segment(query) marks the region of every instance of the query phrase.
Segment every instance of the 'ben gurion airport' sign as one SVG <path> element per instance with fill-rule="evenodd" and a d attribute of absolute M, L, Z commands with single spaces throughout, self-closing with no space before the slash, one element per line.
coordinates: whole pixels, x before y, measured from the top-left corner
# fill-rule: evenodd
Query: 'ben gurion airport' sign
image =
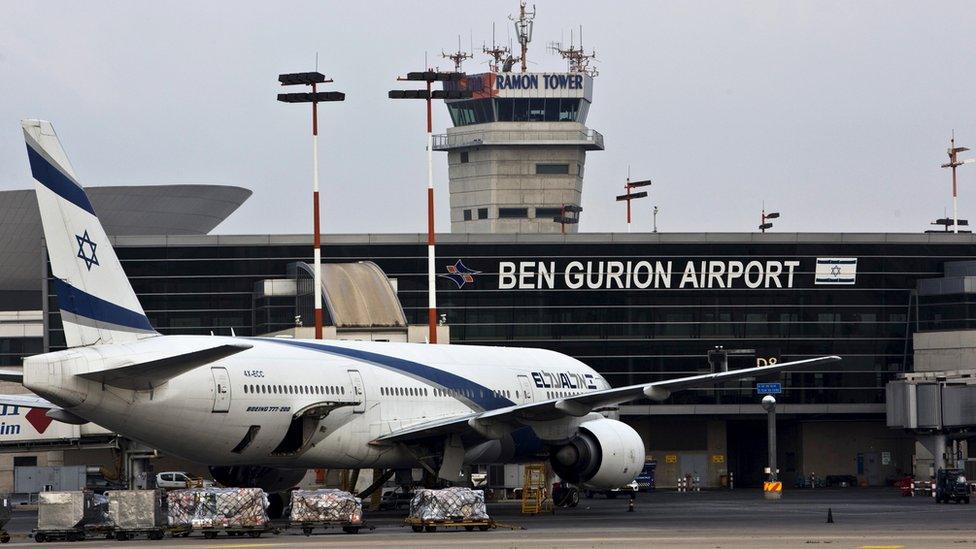
<path fill-rule="evenodd" d="M 497 271 L 497 288 L 503 290 L 580 289 L 719 289 L 793 288 L 800 276 L 812 277 L 814 285 L 855 285 L 857 258 L 818 258 L 808 271 L 800 271 L 800 260 L 747 260 L 717 259 L 679 261 L 625 260 L 595 260 L 499 261 Z"/>

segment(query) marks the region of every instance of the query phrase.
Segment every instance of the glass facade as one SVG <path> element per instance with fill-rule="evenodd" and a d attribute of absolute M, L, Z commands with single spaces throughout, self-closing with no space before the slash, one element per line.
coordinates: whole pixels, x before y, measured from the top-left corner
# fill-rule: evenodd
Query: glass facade
<path fill-rule="evenodd" d="M 454 126 L 461 126 L 494 122 L 584 122 L 586 111 L 584 104 L 585 100 L 577 98 L 526 98 L 522 99 L 504 98 L 488 98 L 463 101 L 454 101 L 447 104 Z"/>
<path fill-rule="evenodd" d="M 707 235 L 648 236 L 648 242 L 619 242 L 620 235 L 579 234 L 568 237 L 507 238 L 502 235 L 441 235 L 437 250 L 440 275 L 460 260 L 473 273 L 471 282 L 460 284 L 449 278 L 437 277 L 439 313 L 446 314 L 452 343 L 542 347 L 568 354 L 592 366 L 616 386 L 706 372 L 706 351 L 720 345 L 730 349 L 753 349 L 757 360 L 781 362 L 831 354 L 841 355 L 845 361 L 827 371 L 785 374 L 784 400 L 802 404 L 882 404 L 885 383 L 897 373 L 911 369 L 913 331 L 943 326 L 942 317 L 971 326 L 972 297 L 947 298 L 947 302 L 919 304 L 914 291 L 918 279 L 942 276 L 944 263 L 976 256 L 976 243 L 933 243 L 922 235 L 904 242 L 879 236 L 847 242 L 828 234 L 822 243 L 810 235 L 757 243 L 754 235 L 723 235 L 722 242 L 709 242 Z M 264 279 L 289 278 L 288 264 L 310 260 L 310 246 L 293 237 L 234 237 L 234 244 L 218 244 L 219 237 L 204 237 L 195 245 L 117 245 L 117 252 L 153 325 L 163 334 L 223 334 L 254 335 L 292 327 L 295 313 L 289 298 L 255 299 L 254 284 Z M 324 261 L 374 260 L 397 283 L 398 294 L 410 324 L 426 323 L 426 240 L 419 235 L 366 236 L 326 238 Z M 674 394 L 669 404 L 718 404 L 755 403 L 751 381 L 740 385 Z M 856 279 L 831 279 L 824 258 L 856 258 Z M 53 287 L 48 305 L 51 350 L 64 347 Z M 731 368 L 750 366 L 752 358 L 732 358 Z"/>

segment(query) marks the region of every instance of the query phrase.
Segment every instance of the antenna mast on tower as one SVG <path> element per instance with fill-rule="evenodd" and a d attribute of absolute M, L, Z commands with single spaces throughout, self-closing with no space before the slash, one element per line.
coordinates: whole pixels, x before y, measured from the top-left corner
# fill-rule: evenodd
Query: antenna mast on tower
<path fill-rule="evenodd" d="M 580 44 L 578 48 L 575 46 L 573 32 L 571 29 L 571 40 L 569 48 L 563 48 L 561 43 L 557 42 L 550 43 L 550 49 L 558 53 L 562 58 L 567 60 L 569 72 L 582 73 L 594 77 L 599 74 L 598 70 L 591 65 L 591 61 L 596 60 L 596 54 L 594 49 L 588 55 L 583 48 L 582 33 L 582 27 L 580 27 Z"/>
<path fill-rule="evenodd" d="M 452 60 L 455 66 L 455 72 L 461 73 L 462 63 L 467 59 L 473 58 L 473 54 L 463 51 L 461 48 L 461 38 L 459 34 L 458 39 L 458 50 L 452 54 L 447 54 L 442 51 L 441 57 Z"/>
<path fill-rule="evenodd" d="M 536 14 L 535 4 L 530 12 L 526 10 L 526 0 L 521 0 L 520 5 L 520 14 L 517 20 L 511 16 L 509 17 L 514 23 L 518 41 L 521 47 L 521 56 L 519 60 L 521 63 L 521 73 L 527 72 L 527 55 L 528 43 L 532 40 L 533 20 Z"/>
<path fill-rule="evenodd" d="M 493 59 L 489 63 L 489 68 L 492 73 L 506 72 L 510 72 L 512 67 L 517 60 L 511 56 L 511 48 L 498 45 L 495 40 L 495 26 L 493 22 L 492 41 L 492 47 L 490 49 L 483 45 L 483 52 Z"/>

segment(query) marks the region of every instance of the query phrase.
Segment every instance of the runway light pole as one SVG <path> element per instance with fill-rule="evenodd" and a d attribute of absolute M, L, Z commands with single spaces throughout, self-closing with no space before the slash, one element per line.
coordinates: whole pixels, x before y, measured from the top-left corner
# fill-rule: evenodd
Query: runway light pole
<path fill-rule="evenodd" d="M 631 201 L 649 196 L 647 192 L 641 192 L 631 193 L 632 189 L 648 186 L 652 184 L 651 180 L 636 181 L 632 182 L 628 176 L 625 186 L 626 194 L 617 196 L 616 201 L 626 201 L 627 205 L 627 227 L 628 233 L 631 232 L 631 224 L 632 220 L 631 213 Z"/>
<path fill-rule="evenodd" d="M 390 90 L 387 96 L 391 99 L 421 99 L 426 101 L 426 141 L 427 163 L 427 199 L 428 267 L 428 342 L 432 344 L 437 343 L 437 317 L 436 294 L 435 258 L 434 190 L 433 185 L 432 150 L 433 141 L 432 126 L 432 99 L 462 99 L 471 97 L 471 91 L 458 89 L 444 90 L 432 90 L 432 83 L 437 82 L 459 82 L 465 75 L 459 72 L 440 72 L 429 69 L 422 72 L 409 72 L 406 77 L 398 77 L 397 81 L 418 81 L 426 83 L 426 90 Z"/>
<path fill-rule="evenodd" d="M 958 226 L 959 222 L 958 215 L 957 192 L 957 179 L 956 168 L 961 165 L 976 162 L 976 159 L 968 159 L 960 161 L 958 158 L 958 153 L 968 151 L 968 147 L 956 147 L 954 139 L 954 131 L 950 140 L 950 147 L 946 150 L 951 162 L 941 165 L 942 168 L 950 168 L 952 176 L 952 186 L 953 216 L 954 224 L 953 233 L 959 233 Z"/>
<path fill-rule="evenodd" d="M 323 335 L 322 291 L 320 225 L 319 185 L 318 136 L 317 107 L 318 102 L 327 102 L 344 101 L 346 95 L 341 92 L 317 92 L 317 85 L 333 82 L 318 72 L 280 74 L 278 79 L 282 86 L 301 85 L 311 86 L 311 93 L 286 93 L 277 95 L 277 100 L 286 103 L 312 103 L 312 141 L 313 163 L 313 247 L 315 339 L 322 339 Z"/>

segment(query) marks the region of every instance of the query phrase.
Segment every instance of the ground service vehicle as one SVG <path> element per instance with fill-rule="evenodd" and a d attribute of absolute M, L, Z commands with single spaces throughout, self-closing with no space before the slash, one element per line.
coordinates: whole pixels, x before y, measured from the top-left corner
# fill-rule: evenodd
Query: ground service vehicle
<path fill-rule="evenodd" d="M 935 499 L 937 503 L 961 502 L 966 504 L 970 503 L 971 488 L 962 469 L 939 469 L 937 473 L 936 482 L 936 490 Z"/>

